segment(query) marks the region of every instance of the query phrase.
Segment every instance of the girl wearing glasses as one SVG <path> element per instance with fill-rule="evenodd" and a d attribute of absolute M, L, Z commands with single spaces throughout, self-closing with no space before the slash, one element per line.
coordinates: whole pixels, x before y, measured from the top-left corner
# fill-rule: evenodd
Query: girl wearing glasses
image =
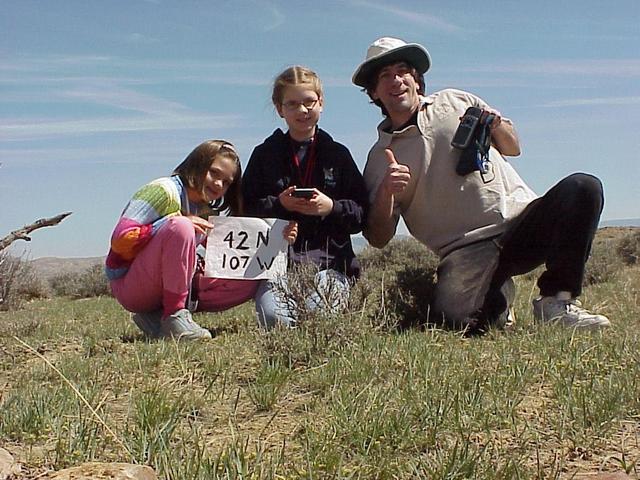
<path fill-rule="evenodd" d="M 316 73 L 302 66 L 294 66 L 286 69 L 275 78 L 271 98 L 276 110 L 288 128 L 286 133 L 278 129 L 253 151 L 243 178 L 243 195 L 246 213 L 252 216 L 281 218 L 298 221 L 299 233 L 290 256 L 293 263 L 313 263 L 317 268 L 314 291 L 309 293 L 308 306 L 312 308 L 327 308 L 334 311 L 346 305 L 350 286 L 360 273 L 349 235 L 360 232 L 365 218 L 365 209 L 368 201 L 364 181 L 348 149 L 317 126 L 324 104 L 322 85 Z M 290 301 L 281 298 L 284 290 L 266 282 L 258 289 L 256 297 L 259 321 L 267 329 L 279 323 L 290 326 L 295 325 L 296 315 Z"/>
<path fill-rule="evenodd" d="M 242 214 L 241 184 L 241 170 L 239 158 L 233 146 L 224 140 L 209 140 L 196 147 L 174 171 L 172 176 L 155 180 L 139 189 L 124 209 L 111 237 L 111 248 L 106 260 L 106 271 L 114 296 L 124 308 L 134 313 L 133 320 L 146 336 L 151 338 L 168 337 L 191 340 L 211 338 L 210 332 L 196 324 L 188 308 L 188 298 L 193 281 L 199 293 L 198 309 L 209 311 L 220 311 L 241 304 L 255 296 L 259 281 L 212 279 L 194 275 L 197 244 L 204 240 L 207 231 L 214 226 L 202 218 L 214 209 L 236 215 Z M 293 221 L 285 231 L 285 235 L 291 243 L 295 240 L 297 228 Z"/>

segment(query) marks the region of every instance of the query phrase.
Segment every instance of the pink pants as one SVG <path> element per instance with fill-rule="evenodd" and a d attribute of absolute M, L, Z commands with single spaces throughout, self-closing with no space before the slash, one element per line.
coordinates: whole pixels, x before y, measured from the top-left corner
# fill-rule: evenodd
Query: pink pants
<path fill-rule="evenodd" d="M 111 288 L 114 296 L 123 307 L 132 312 L 148 312 L 163 309 L 165 316 L 173 313 L 179 309 L 184 308 L 194 274 L 196 241 L 194 227 L 190 220 L 181 216 L 173 216 L 166 222 L 137 256 L 124 277 L 111 281 Z M 255 297 L 260 281 L 215 279 L 197 276 L 199 311 L 221 311 L 241 304 Z"/>

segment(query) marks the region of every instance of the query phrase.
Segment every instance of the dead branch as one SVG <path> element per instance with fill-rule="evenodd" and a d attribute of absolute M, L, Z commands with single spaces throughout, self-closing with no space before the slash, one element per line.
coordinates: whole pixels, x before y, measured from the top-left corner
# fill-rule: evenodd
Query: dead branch
<path fill-rule="evenodd" d="M 12 232 L 8 235 L 0 240 L 0 252 L 17 240 L 31 241 L 31 239 L 28 235 L 35 230 L 41 228 L 49 226 L 55 226 L 72 213 L 73 212 L 66 212 L 53 217 L 40 219 L 39 219 L 32 223 Z"/>

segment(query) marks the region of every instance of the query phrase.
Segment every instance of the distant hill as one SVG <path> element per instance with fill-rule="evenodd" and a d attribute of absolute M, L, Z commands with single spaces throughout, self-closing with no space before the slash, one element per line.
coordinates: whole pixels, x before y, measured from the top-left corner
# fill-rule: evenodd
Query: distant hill
<path fill-rule="evenodd" d="M 621 219 L 601 221 L 600 223 L 600 227 L 610 227 L 614 226 L 621 227 L 640 227 L 640 218 L 632 218 L 628 219 Z"/>
<path fill-rule="evenodd" d="M 104 257 L 67 258 L 51 257 L 43 257 L 31 261 L 31 264 L 43 279 L 50 279 L 58 275 L 70 273 L 80 273 L 93 266 L 104 262 Z"/>

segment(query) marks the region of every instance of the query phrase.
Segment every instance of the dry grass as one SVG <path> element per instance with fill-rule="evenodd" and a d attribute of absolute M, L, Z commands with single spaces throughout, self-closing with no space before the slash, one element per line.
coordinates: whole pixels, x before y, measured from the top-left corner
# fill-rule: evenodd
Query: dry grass
<path fill-rule="evenodd" d="M 253 478 L 570 478 L 577 473 L 623 470 L 638 476 L 640 457 L 640 267 L 622 265 L 608 282 L 589 285 L 583 300 L 609 316 L 615 325 L 607 332 L 588 334 L 535 325 L 529 312 L 534 278 L 519 278 L 515 330 L 509 333 L 493 332 L 481 338 L 465 339 L 456 333 L 437 330 L 408 329 L 401 333 L 382 329 L 371 319 L 380 309 L 376 304 L 337 318 L 309 318 L 318 325 L 265 335 L 257 330 L 251 304 L 222 314 L 198 315 L 198 321 L 218 333 L 212 341 L 188 344 L 165 341 L 147 342 L 137 333 L 128 315 L 110 298 L 75 300 L 57 298 L 30 302 L 24 310 L 0 313 L 0 445 L 16 455 L 30 476 L 91 460 L 147 462 L 165 479 Z M 318 334 L 335 328 L 340 323 L 339 336 Z M 115 442 L 106 426 L 118 437 Z"/>

